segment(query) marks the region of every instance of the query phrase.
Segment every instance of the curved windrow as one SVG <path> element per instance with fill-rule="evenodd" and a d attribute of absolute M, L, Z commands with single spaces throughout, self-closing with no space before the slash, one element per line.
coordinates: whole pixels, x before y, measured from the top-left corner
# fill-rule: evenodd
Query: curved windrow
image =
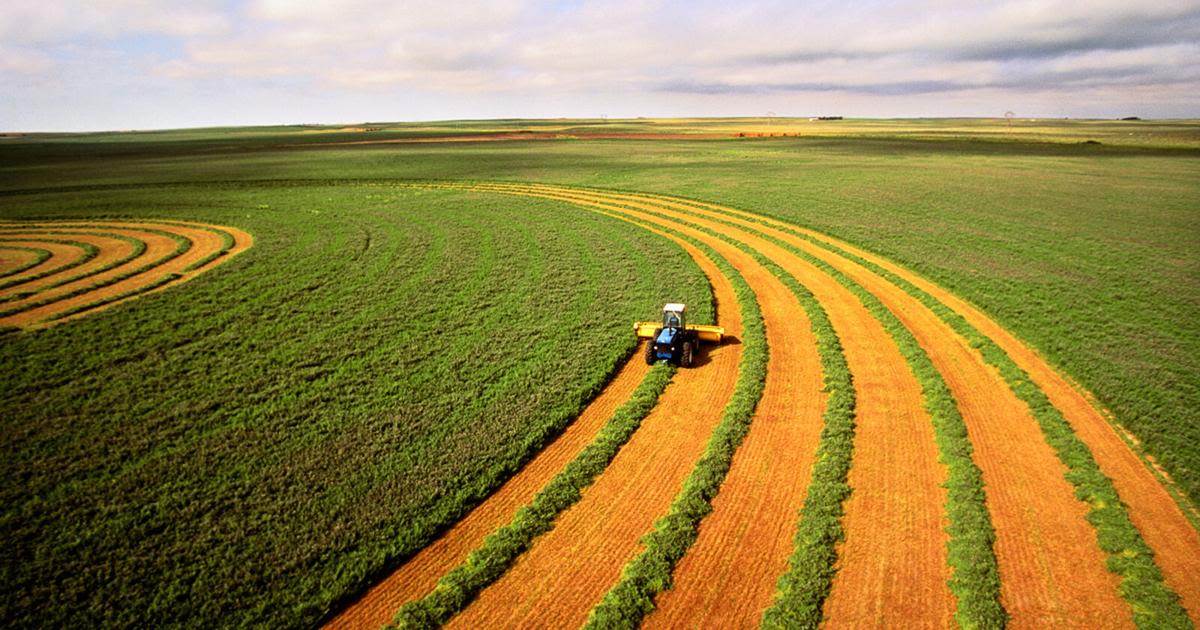
<path fill-rule="evenodd" d="M 38 328 L 95 312 L 193 278 L 229 259 L 250 246 L 254 240 L 249 234 L 236 228 L 178 221 L 71 220 L 67 221 L 0 221 L 0 258 L 5 262 L 0 268 L 0 328 Z"/>

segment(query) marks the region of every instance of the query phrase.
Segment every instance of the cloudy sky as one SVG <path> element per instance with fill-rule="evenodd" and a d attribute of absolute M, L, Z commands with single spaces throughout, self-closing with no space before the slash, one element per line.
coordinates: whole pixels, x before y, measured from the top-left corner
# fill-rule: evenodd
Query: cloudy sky
<path fill-rule="evenodd" d="M 549 0 L 188 0 L 5 0 L 0 6 L 0 131 L 142 129 L 238 124 L 315 123 L 517 117 L 725 116 L 729 115 L 978 116 L 1119 117 L 1200 117 L 1200 0 L 1021 0 L 1005 2 L 914 0 L 888 2 Z"/>

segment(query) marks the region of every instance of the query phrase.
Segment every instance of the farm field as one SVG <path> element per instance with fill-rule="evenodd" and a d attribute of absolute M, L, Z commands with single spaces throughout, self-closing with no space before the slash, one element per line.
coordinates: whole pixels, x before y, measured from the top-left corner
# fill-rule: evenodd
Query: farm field
<path fill-rule="evenodd" d="M 864 626 L 920 619 L 931 626 L 1186 627 L 1200 621 L 1199 448 L 1200 257 L 1200 140 L 1192 122 L 1126 123 L 1039 121 L 849 121 L 806 127 L 806 121 L 721 119 L 710 121 L 502 121 L 316 129 L 282 128 L 7 138 L 0 142 L 0 286 L 34 275 L 74 247 L 74 276 L 135 254 L 131 229 L 191 225 L 245 235 L 178 264 L 189 281 L 33 331 L 10 328 L 1 336 L 4 424 L 5 625 L 272 625 L 513 627 L 642 624 L 648 627 Z M 725 325 L 733 341 L 708 350 L 696 368 L 673 371 L 643 365 L 628 325 L 673 300 L 687 301 L 694 320 Z M 45 275 L 34 288 L 81 294 Z M 801 136 L 746 137 L 769 125 Z"/>

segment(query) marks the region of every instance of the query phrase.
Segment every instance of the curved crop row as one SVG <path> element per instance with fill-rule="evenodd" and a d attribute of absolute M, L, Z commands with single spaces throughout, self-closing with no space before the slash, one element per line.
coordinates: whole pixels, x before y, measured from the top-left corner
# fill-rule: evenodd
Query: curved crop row
<path fill-rule="evenodd" d="M 230 255 L 248 247 L 252 241 L 248 234 L 231 228 L 180 222 L 73 221 L 33 224 L 6 222 L 0 228 L 9 240 L 20 238 L 21 242 L 64 243 L 82 247 L 84 255 L 34 274 L 12 278 L 0 285 L 0 302 L 13 304 L 0 312 L 0 325 L 11 326 L 45 325 L 115 304 L 194 277 Z M 61 240 L 73 235 L 93 242 Z M 148 235 L 162 243 L 152 247 L 147 240 Z M 114 243 L 128 251 L 110 250 Z"/>
<path fill-rule="evenodd" d="M 1108 556 L 1108 568 L 1122 577 L 1121 595 L 1132 605 L 1135 623 L 1143 627 L 1186 627 L 1190 623 L 1176 593 L 1166 585 L 1153 553 L 1131 521 L 1126 507 L 1117 495 L 1111 480 L 1102 473 L 1087 447 L 1042 390 L 993 340 L 980 332 L 962 316 L 925 291 L 895 273 L 826 240 L 769 220 L 707 204 L 697 204 L 711 211 L 766 225 L 798 237 L 862 266 L 913 296 L 977 348 L 985 361 L 997 368 L 1014 393 L 1027 405 L 1049 443 L 1068 470 L 1067 478 L 1076 489 L 1076 496 L 1090 507 L 1088 519 L 1096 529 L 1100 546 Z M 978 575 L 975 581 L 983 586 L 998 581 L 986 575 Z M 982 611 L 995 610 L 984 597 Z M 964 486 L 967 497 L 975 492 Z M 958 553 L 958 558 L 971 557 Z"/>
<path fill-rule="evenodd" d="M 740 306 L 743 326 L 743 349 L 733 396 L 725 409 L 723 417 L 711 435 L 702 456 L 685 482 L 683 488 L 673 501 L 667 514 L 656 522 L 653 530 L 642 539 L 644 550 L 625 566 L 619 581 L 590 613 L 587 624 L 588 628 L 635 627 L 652 608 L 655 594 L 668 587 L 674 566 L 695 540 L 700 521 L 711 512 L 711 503 L 728 471 L 735 451 L 745 436 L 763 390 L 769 354 L 761 311 L 753 291 L 736 269 L 708 245 L 674 230 L 656 227 L 683 239 L 707 254 L 732 283 Z"/>
<path fill-rule="evenodd" d="M 15 265 L 9 269 L 0 273 L 0 278 L 4 278 L 22 273 L 42 264 L 50 258 L 53 254 L 48 250 L 43 248 L 16 246 L 8 246 L 0 245 L 0 249 L 25 252 L 32 254 L 31 259 L 24 263 Z"/>
<path fill-rule="evenodd" d="M 951 493 L 947 508 L 951 523 L 950 561 L 956 571 L 952 586 L 961 601 L 958 617 L 961 622 L 997 623 L 1005 617 L 998 600 L 995 558 L 990 548 L 992 534 L 984 505 L 978 468 L 971 460 L 971 449 L 965 430 L 950 393 L 930 365 L 919 356 L 924 354 L 893 316 L 876 300 L 872 309 L 905 348 L 905 355 L 915 371 L 923 373 L 921 378 L 930 412 L 934 415 L 939 450 L 952 475 L 949 485 Z M 1140 577 L 1140 588 L 1133 590 L 1129 584 L 1122 585 L 1122 593 L 1137 609 L 1147 607 L 1163 617 L 1157 620 L 1140 612 L 1134 619 L 1140 624 L 1154 624 L 1164 619 L 1187 619 L 1178 603 L 1172 606 L 1174 594 L 1164 586 L 1153 562 L 1150 549 L 1142 542 L 1142 550 L 1128 544 L 1118 550 L 1126 562 L 1138 570 L 1121 569 L 1111 557 L 1114 548 L 1101 533 L 1101 544 L 1110 555 L 1109 567 L 1128 580 L 1134 572 Z M 1036 396 L 1018 391 L 1011 373 L 1002 369 L 1005 379 L 1037 416 Z M 1090 501 L 1093 514 L 1089 519 L 1095 524 L 1095 511 L 1112 504 L 1102 498 L 1099 502 Z M 1137 532 L 1125 516 L 1129 531 L 1137 537 Z M 989 363 L 996 365 L 997 358 L 985 356 Z M 1045 432 L 1045 417 L 1037 417 Z M 956 332 L 968 336 L 961 327 L 955 326 Z M 1064 463 L 1071 469 L 1078 468 L 1064 459 Z M 967 336 L 977 346 L 979 339 Z M 1053 444 L 1054 438 L 1047 432 L 1047 439 Z M 1061 445 L 1055 445 L 1063 459 Z M 1074 438 L 1085 451 L 1086 445 Z M 866 291 L 858 286 L 860 297 Z M 1161 589 L 1156 591 L 1153 587 L 1156 582 Z M 1064 420 L 1062 426 L 1070 431 Z M 1053 408 L 1045 398 L 1045 405 Z M 1116 499 L 1115 490 L 1110 499 Z"/>
<path fill-rule="evenodd" d="M 488 536 L 480 547 L 470 553 L 467 560 L 439 580 L 433 592 L 423 598 L 404 605 L 396 614 L 392 625 L 403 628 L 431 628 L 440 626 L 469 603 L 477 593 L 496 579 L 525 551 L 537 536 L 549 530 L 557 516 L 580 499 L 582 492 L 607 466 L 640 425 L 670 381 L 675 369 L 668 364 L 659 364 L 652 369 L 626 403 L 617 409 L 595 439 L 525 506 L 521 508 L 511 522 Z"/>

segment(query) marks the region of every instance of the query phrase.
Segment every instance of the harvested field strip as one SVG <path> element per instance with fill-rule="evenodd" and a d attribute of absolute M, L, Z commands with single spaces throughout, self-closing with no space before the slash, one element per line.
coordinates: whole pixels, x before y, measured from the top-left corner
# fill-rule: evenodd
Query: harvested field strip
<path fill-rule="evenodd" d="M 1115 430 L 1087 395 L 1079 390 L 1034 352 L 977 309 L 916 275 L 878 257 L 830 238 L 806 233 L 893 278 L 928 304 L 940 303 L 938 310 L 949 321 L 983 343 L 998 346 L 988 355 L 1011 368 L 1007 370 L 1017 382 L 1025 383 L 1032 397 L 1038 398 L 1052 422 L 1067 422 L 1109 484 L 1124 505 L 1108 503 L 1125 512 L 1146 546 L 1153 551 L 1153 561 L 1162 572 L 1166 585 L 1178 594 L 1192 621 L 1200 622 L 1200 548 L 1200 533 L 1195 526 L 1194 509 L 1181 495 L 1168 491 L 1154 466 L 1147 466 L 1121 432 Z M 1143 552 L 1139 557 L 1144 569 L 1149 559 Z"/>
<path fill-rule="evenodd" d="M 1200 582 L 1193 577 L 1200 573 L 1200 536 L 1160 482 L 1117 435 L 1087 399 L 1033 352 L 973 307 L 898 266 L 842 242 L 808 230 L 790 228 L 775 221 L 707 204 L 694 204 L 711 211 L 742 217 L 805 239 L 866 268 L 914 296 L 978 348 L 987 362 L 1000 370 L 1006 382 L 1028 406 L 1063 463 L 1071 470 L 1067 478 L 1076 486 L 1076 494 L 1091 506 L 1088 520 L 1095 525 L 1102 549 L 1109 554 L 1108 567 L 1122 576 L 1121 593 L 1133 606 L 1138 625 L 1175 624 L 1189 614 L 1192 620 L 1200 619 Z M 1106 469 L 1102 471 L 1093 458 L 1102 454 Z M 1062 410 L 1070 412 L 1072 420 L 1068 426 Z M 1121 472 L 1113 478 L 1105 477 L 1105 471 Z M 1186 613 L 1174 602 L 1179 594 Z M 1022 366 L 1015 363 L 1009 353 L 1021 358 Z M 1121 500 L 1133 504 L 1134 510 L 1126 509 Z M 1035 381 L 1026 368 L 1039 376 Z"/>
<path fill-rule="evenodd" d="M 650 369 L 645 379 L 624 405 L 618 409 L 592 442 L 538 493 L 531 503 L 519 510 L 511 522 L 489 535 L 479 548 L 471 552 L 465 562 L 440 579 L 432 593 L 422 599 L 405 605 L 392 622 L 401 627 L 436 627 L 442 625 L 472 601 L 478 592 L 499 578 L 532 543 L 534 539 L 552 528 L 558 515 L 578 501 L 582 492 L 605 469 L 652 409 L 674 373 L 674 368 L 667 364 L 659 364 Z M 641 363 L 639 351 L 629 362 L 634 364 Z"/>
<path fill-rule="evenodd" d="M 916 297 L 980 350 L 984 358 L 1001 373 L 1017 395 L 1028 405 L 1049 443 L 1070 472 L 1065 476 L 1075 487 L 1075 494 L 1091 507 L 1087 518 L 1096 528 L 1100 546 L 1108 555 L 1108 567 L 1122 577 L 1120 593 L 1133 606 L 1134 620 L 1141 627 L 1189 627 L 1188 611 L 1180 604 L 1180 596 L 1166 584 L 1153 552 L 1134 525 L 1111 480 L 1100 469 L 1090 450 L 1043 391 L 992 339 L 982 334 L 960 315 L 927 293 L 891 272 L 852 254 L 841 252 L 847 257 L 879 274 Z M 1190 578 L 1179 583 L 1195 588 L 1195 572 Z"/>
<path fill-rule="evenodd" d="M 441 578 L 464 562 L 473 551 L 483 545 L 485 538 L 512 521 L 520 508 L 528 505 L 542 488 L 586 447 L 594 441 L 604 422 L 620 405 L 628 400 L 650 368 L 636 355 L 625 363 L 614 378 L 560 436 L 451 529 L 423 549 L 325 626 L 329 628 L 378 628 L 390 624 L 403 604 L 428 596 Z"/>
<path fill-rule="evenodd" d="M 672 578 L 674 586 L 660 595 L 645 625 L 650 628 L 696 624 L 713 627 L 748 627 L 756 624 L 774 596 L 774 577 L 786 571 L 795 517 L 814 488 L 808 478 L 821 441 L 852 425 L 855 394 L 841 346 L 820 303 L 792 276 L 764 257 L 730 239 L 701 228 L 702 234 L 718 237 L 742 250 L 763 268 L 775 275 L 798 302 L 799 308 L 780 313 L 780 305 L 789 302 L 774 292 L 760 290 L 773 369 L 768 370 L 766 388 L 745 441 L 736 453 L 728 475 L 712 503 L 713 513 L 702 522 L 695 544 L 681 560 Z M 785 387 L 782 395 L 773 388 Z M 658 218 L 664 215 L 647 211 Z"/>
<path fill-rule="evenodd" d="M 1055 595 L 1048 591 L 1045 596 L 1046 601 L 1040 605 L 1033 601 L 1031 597 L 1032 593 L 1028 589 L 1023 593 L 1015 593 L 1014 582 L 1026 582 L 1023 580 L 1013 580 L 1013 576 L 1007 576 L 1002 582 L 1002 590 L 1006 590 L 1008 594 L 1006 597 L 1006 603 L 1014 614 L 1014 622 L 1021 622 L 1028 618 L 1021 618 L 1020 613 L 1032 614 L 1033 617 L 1044 623 L 1046 619 L 1056 617 L 1064 619 L 1073 618 L 1066 615 L 1069 613 L 1063 612 L 1054 613 L 1047 611 L 1039 612 L 1032 610 L 1019 610 L 1025 607 L 1020 604 L 1026 604 L 1039 607 L 1049 604 L 1056 599 L 1066 604 L 1066 602 L 1078 600 L 1078 596 L 1084 596 L 1088 593 L 1081 593 L 1077 596 L 1069 596 L 1069 598 L 1064 598 L 1060 595 Z M 1069 553 L 1063 554 L 1062 548 L 1066 548 L 1066 540 L 1051 546 L 1058 550 L 1051 553 L 1042 552 L 1049 557 L 1044 560 L 1043 564 L 1049 564 L 1056 559 L 1061 561 L 1057 563 L 1060 568 L 1056 571 L 1063 577 L 1055 581 L 1059 585 L 1053 588 L 1059 589 L 1067 584 L 1077 584 L 1082 582 L 1080 575 L 1080 568 L 1079 564 L 1074 564 L 1063 558 L 1078 558 Z M 1162 597 L 1158 589 L 1150 588 L 1140 595 L 1131 594 L 1129 588 L 1122 587 L 1121 591 L 1129 600 L 1142 602 L 1139 606 L 1134 607 L 1139 608 L 1143 605 L 1151 606 L 1151 611 L 1171 617 L 1173 613 L 1169 600 Z M 1022 540 L 1037 540 L 1029 538 L 1031 536 L 1014 536 L 1013 541 L 1006 541 L 1006 533 L 1004 533 L 1004 528 L 1000 527 L 997 522 L 997 534 L 1000 538 L 997 545 L 997 552 L 1001 554 L 1001 571 L 1002 577 L 1006 569 L 1006 553 L 1008 553 L 1010 558 L 1019 558 L 1026 555 L 1028 552 L 1019 550 Z M 808 245 L 809 250 L 833 264 L 841 266 L 842 269 L 846 269 L 847 264 L 846 259 L 835 256 L 831 257 L 827 254 L 834 253 L 820 248 L 814 248 L 808 240 L 799 239 L 800 244 L 804 244 Z M 1147 568 L 1156 572 L 1153 568 L 1153 564 L 1149 562 L 1147 554 L 1136 552 L 1131 554 L 1126 554 L 1126 558 L 1121 562 L 1139 562 L 1138 558 L 1144 558 L 1145 562 L 1141 565 L 1141 570 L 1146 570 Z M 848 264 L 853 272 L 855 267 L 859 272 L 859 276 L 868 279 L 873 278 L 877 281 L 880 276 L 866 272 L 866 275 L 862 274 L 863 268 L 853 263 Z M 898 314 L 920 310 L 920 306 L 913 306 L 899 307 L 893 306 L 892 310 Z M 1044 572 L 1044 569 L 1040 570 L 1031 566 L 1024 571 L 1024 575 L 1031 576 L 1037 576 L 1040 572 Z M 989 481 L 990 494 L 996 493 L 996 481 Z M 960 375 L 953 370 L 948 371 L 946 367 L 942 367 L 943 374 L 952 374 L 957 377 Z M 1031 444 L 1031 438 L 1022 439 L 1020 443 Z M 973 428 L 979 425 L 970 423 L 970 414 L 968 414 L 968 422 Z M 982 343 L 976 338 L 972 338 L 972 343 Z M 1104 623 L 1102 618 L 1096 618 L 1096 623 Z M 1032 527 L 1036 526 L 1037 522 L 1031 522 L 1027 525 Z M 1013 599 L 1019 599 L 1019 604 L 1014 606 Z M 990 464 L 990 458 L 985 457 L 982 459 Z M 985 466 L 985 479 L 988 478 L 988 471 Z M 1072 474 L 1072 480 L 1078 479 L 1078 475 Z M 988 357 L 989 362 L 995 359 L 993 355 Z M 1153 583 L 1153 574 L 1150 574 L 1150 582 Z M 1075 545 L 1078 546 L 1078 539 L 1071 539 L 1075 541 Z M 1063 473 L 1067 472 L 1067 468 L 1061 468 Z M 734 214 L 741 215 L 735 212 L 727 212 L 727 214 Z M 899 289 L 893 286 L 892 293 Z M 1024 392 L 1023 399 L 1027 396 L 1029 392 Z M 1113 618 L 1109 617 L 1108 623 L 1112 623 Z M 934 305 L 926 304 L 929 308 L 934 308 Z M 955 365 L 962 365 L 962 361 L 958 361 Z M 1111 546 L 1106 546 L 1105 551 L 1110 550 Z M 1139 619 L 1139 622 L 1145 622 L 1145 619 Z M 1010 374 L 1005 374 L 1010 380 Z M 1049 535 L 1055 532 L 1045 532 Z M 1018 463 L 1014 462 L 1014 466 L 1018 466 Z M 1135 537 L 1137 532 L 1132 532 Z M 1025 599 L 1020 599 L 1023 594 Z M 1010 425 L 1010 429 L 1016 425 Z M 1106 503 L 1106 505 L 1112 505 L 1112 503 Z M 1042 521 L 1041 517 L 1036 521 Z M 1039 422 L 1044 419 L 1038 418 Z M 1011 571 L 1014 569 L 1010 568 L 1007 570 Z M 876 290 L 876 294 L 881 293 Z M 1128 556 L 1133 556 L 1133 558 L 1128 558 Z M 1028 462 L 1024 463 L 1028 466 Z"/>
<path fill-rule="evenodd" d="M 151 231 L 126 231 L 125 235 L 134 235 L 145 244 L 144 260 L 133 260 L 121 267 L 110 268 L 106 259 L 99 272 L 81 277 L 72 277 L 70 281 L 11 304 L 0 313 L 0 323 L 16 315 L 31 313 L 32 320 L 55 318 L 67 308 L 52 308 L 48 317 L 38 310 L 73 298 L 85 296 L 139 274 L 160 266 L 181 255 L 192 246 L 189 240 L 165 232 Z M 97 258 L 105 258 L 103 253 Z"/>
<path fill-rule="evenodd" d="M 733 393 L 741 351 L 737 342 L 709 349 L 699 358 L 705 369 L 679 371 L 672 384 L 662 395 L 658 405 L 605 471 L 584 493 L 581 500 L 561 515 L 552 530 L 541 536 L 501 579 L 482 591 L 475 602 L 447 624 L 452 627 L 580 626 L 586 621 L 588 611 L 619 578 L 622 567 L 638 552 L 638 537 L 650 530 L 655 519 L 667 511 L 674 494 L 701 455 L 706 441 Z M 716 300 L 719 322 L 735 340 L 743 334 L 733 286 L 706 256 L 691 245 L 677 240 L 710 278 Z"/>
<path fill-rule="evenodd" d="M 0 278 L 4 278 L 31 270 L 49 260 L 52 254 L 50 250 L 39 247 L 12 245 L 0 245 L 0 251 L 6 252 L 0 260 Z"/>
<path fill-rule="evenodd" d="M 874 564 L 881 575 L 900 575 L 884 593 L 880 574 L 859 574 L 859 584 L 868 591 L 849 598 L 867 608 L 885 606 L 894 620 L 909 619 L 916 613 L 921 619 L 940 619 L 948 623 L 954 607 L 946 583 L 949 577 L 942 524 L 945 493 L 940 487 L 946 473 L 938 463 L 933 433 L 921 408 L 921 394 L 910 374 L 908 398 L 880 400 L 875 390 L 868 390 L 867 420 L 874 422 L 876 450 L 885 450 L 894 443 L 896 451 L 879 455 L 884 462 L 897 459 L 909 465 L 894 473 L 893 488 L 862 487 L 858 496 L 894 495 L 892 519 L 876 514 L 864 516 L 858 542 L 878 545 L 884 558 L 857 563 L 851 571 L 861 571 Z M 817 544 L 798 545 L 783 599 L 794 611 L 807 610 L 806 623 L 815 624 L 821 619 L 821 604 L 829 590 L 837 554 L 834 544 L 842 538 L 841 502 L 847 495 L 846 477 L 855 440 L 851 421 L 852 395 L 834 403 L 818 469 L 805 510 L 810 517 L 803 518 L 797 541 L 810 540 Z M 857 367 L 874 387 L 895 392 L 893 381 L 906 371 L 905 363 L 886 333 L 854 297 L 810 266 L 798 273 L 810 281 L 823 280 L 822 296 L 830 305 L 855 304 L 858 311 L 848 316 L 840 310 L 842 328 L 857 326 L 849 338 L 859 354 Z M 767 258 L 787 263 L 796 257 L 758 238 L 737 234 L 757 250 L 711 230 L 712 222 L 698 228 L 749 252 L 762 264 L 786 280 L 791 277 Z M 766 599 L 753 615 L 754 621 L 770 603 L 772 576 L 783 572 L 790 545 L 784 545 L 775 573 L 763 572 L 761 564 L 754 566 L 760 582 L 766 582 Z M 678 605 L 662 619 L 695 620 L 696 607 Z M 679 590 L 667 593 L 662 599 L 669 604 L 674 599 L 696 603 L 697 596 L 685 591 L 682 579 Z M 864 617 L 871 621 L 890 618 L 859 611 L 839 610 L 840 618 L 850 622 Z M 646 202 L 614 194 L 604 198 L 647 209 Z M 891 367 L 878 363 L 878 347 L 892 347 Z M 657 208 L 685 225 L 695 225 L 668 208 Z M 706 614 L 721 614 L 721 608 L 737 607 L 737 603 L 705 608 Z M 898 434 L 916 433 L 915 445 L 894 438 Z M 876 476 L 875 482 L 887 480 L 889 467 L 885 462 Z M 842 390 L 849 390 L 849 374 L 842 359 L 840 373 L 846 382 Z M 691 591 L 701 590 L 705 574 L 693 579 Z M 910 424 L 897 428 L 907 405 Z M 864 322 L 874 324 L 874 334 L 862 335 Z M 708 588 L 709 595 L 719 599 L 728 592 Z M 672 625 L 666 621 L 655 622 L 657 611 L 648 624 Z M 725 564 L 733 562 L 726 551 Z M 797 284 L 793 289 L 808 293 Z M 896 540 L 898 526 L 903 534 Z M 912 452 L 921 454 L 914 461 Z"/>
<path fill-rule="evenodd" d="M 43 272 L 14 278 L 0 286 L 0 299 L 8 304 L 0 314 L 0 326 L 40 326 L 103 308 L 195 276 L 250 245 L 252 238 L 240 230 L 183 222 L 156 222 L 91 221 L 87 222 L 57 222 L 34 225 L 10 222 L 0 223 L 0 235 L 50 244 L 60 240 L 52 237 L 62 236 L 75 240 L 86 250 L 85 255 Z"/>
<path fill-rule="evenodd" d="M 140 239 L 116 233 L 84 232 L 72 232 L 65 230 L 57 230 L 54 234 L 67 236 L 84 241 L 103 254 L 78 267 L 71 269 L 72 274 L 58 273 L 35 280 L 32 279 L 21 284 L 19 288 L 0 299 L 0 304 L 23 299 L 43 298 L 49 290 L 97 275 L 125 264 L 144 254 L 147 245 Z M 22 234 L 33 234 L 27 231 Z"/>
<path fill-rule="evenodd" d="M 948 465 L 950 495 L 943 500 L 950 523 L 946 552 L 956 572 L 949 581 L 959 603 L 957 617 L 960 625 L 990 627 L 1001 625 L 1006 615 L 999 603 L 999 586 L 992 544 L 994 535 L 986 509 L 980 473 L 971 458 L 972 451 L 962 419 L 944 382 L 913 337 L 875 297 L 832 267 L 775 238 L 743 226 L 744 234 L 756 235 L 745 241 L 809 283 L 834 314 L 834 325 L 841 330 L 854 377 L 865 397 L 859 399 L 857 413 L 858 434 L 855 461 L 850 480 L 855 492 L 847 506 L 847 540 L 833 599 L 824 616 L 853 625 L 887 622 L 889 612 L 896 615 L 893 621 L 916 618 L 933 620 L 948 613 L 952 606 L 948 596 L 936 597 L 945 581 L 946 554 L 933 552 L 934 562 L 918 563 L 920 546 L 913 543 L 938 532 L 942 510 L 930 510 L 924 530 L 906 531 L 902 541 L 891 540 L 881 529 L 899 529 L 915 520 L 913 508 L 930 497 L 944 495 L 937 476 L 923 487 L 879 478 L 856 484 L 855 473 L 869 467 L 870 437 L 899 446 L 875 466 L 903 477 L 916 476 L 922 467 L 920 460 L 896 467 L 890 463 L 912 458 L 904 452 L 920 451 L 925 442 L 933 449 L 932 435 L 911 445 L 895 436 L 927 433 L 928 427 L 898 425 L 905 401 L 892 399 L 877 408 L 880 391 L 901 390 L 906 380 L 904 370 L 878 373 L 886 363 L 878 353 L 898 343 L 903 359 L 921 383 L 921 391 L 908 397 L 919 405 L 923 397 L 932 420 L 941 460 Z M 808 601 L 807 607 L 790 602 L 791 616 L 778 609 L 771 617 L 783 626 L 794 622 L 814 624 L 820 620 L 819 600 L 811 594 L 816 579 L 792 577 L 784 582 L 808 589 L 809 595 L 790 599 Z M 900 499 L 893 515 L 876 506 L 868 514 L 856 513 L 855 498 L 878 491 L 883 486 L 886 494 Z M 872 412 L 884 416 L 876 420 L 884 424 L 879 435 L 870 436 Z M 857 298 L 837 299 L 836 293 L 844 284 Z M 880 593 L 890 578 L 902 592 Z M 881 545 L 865 553 L 856 553 L 855 545 Z M 864 304 L 871 311 L 845 313 L 849 301 L 861 311 Z M 727 234 L 741 226 L 721 220 Z M 864 529 L 855 531 L 856 516 L 866 521 Z M 924 467 L 928 469 L 936 455 L 925 454 Z M 882 610 L 885 601 L 896 605 L 897 610 Z M 807 610 L 807 619 L 794 614 L 796 610 Z M 871 576 L 870 566 L 879 572 Z"/>
<path fill-rule="evenodd" d="M 28 270 L 28 275 L 20 275 L 0 282 L 0 290 L 5 298 L 14 294 L 4 290 L 57 274 L 82 265 L 95 258 L 100 252 L 99 248 L 91 244 L 74 240 L 45 239 L 40 238 L 36 240 L 21 240 L 7 241 L 14 243 L 26 243 L 45 249 L 51 253 L 51 257 L 41 266 Z"/>
<path fill-rule="evenodd" d="M 753 280 L 765 298 L 779 299 L 788 293 L 782 285 L 763 287 L 763 281 L 772 279 L 765 271 L 731 250 L 711 246 L 686 232 L 664 227 L 656 220 L 654 225 L 687 240 L 708 253 L 733 283 L 741 309 L 744 349 L 734 393 L 720 423 L 711 436 L 702 458 L 698 461 L 671 505 L 669 512 L 655 523 L 654 530 L 641 539 L 645 549 L 624 567 L 620 580 L 590 613 L 587 626 L 594 628 L 634 626 L 653 609 L 655 597 L 671 584 L 671 575 L 676 564 L 696 540 L 701 520 L 712 511 L 711 503 L 725 480 L 735 454 L 749 430 L 765 390 L 769 349 L 758 293 L 749 284 Z M 805 319 L 797 303 L 790 310 L 775 303 L 772 313 L 778 332 L 788 315 Z M 782 389 L 772 389 L 772 395 L 787 402 L 795 393 Z M 819 370 L 817 356 L 801 357 L 809 370 Z M 639 217 L 643 214 L 619 210 L 619 214 Z M 806 393 L 817 396 L 815 386 Z M 802 396 L 807 392 L 797 382 Z"/>

